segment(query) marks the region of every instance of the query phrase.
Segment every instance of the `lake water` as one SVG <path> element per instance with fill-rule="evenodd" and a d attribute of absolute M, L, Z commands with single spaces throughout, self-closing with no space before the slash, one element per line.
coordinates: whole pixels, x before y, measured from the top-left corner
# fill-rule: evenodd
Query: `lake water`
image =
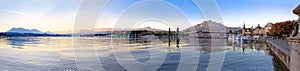
<path fill-rule="evenodd" d="M 176 47 L 175 42 L 171 42 L 171 46 L 168 46 L 168 41 L 155 39 L 151 40 L 143 40 L 116 38 L 111 39 L 109 38 L 80 37 L 75 38 L 71 37 L 16 37 L 12 38 L 4 38 L 0 39 L 0 69 L 7 71 L 25 70 L 28 71 L 62 71 L 93 70 L 122 71 L 131 70 L 147 70 L 151 71 L 153 70 L 166 71 L 183 70 L 187 71 L 194 70 L 204 71 L 209 70 L 236 71 L 266 71 L 285 70 L 285 68 L 264 43 L 232 43 L 226 40 L 218 39 L 213 40 L 209 39 L 183 38 L 180 41 L 179 47 Z"/>

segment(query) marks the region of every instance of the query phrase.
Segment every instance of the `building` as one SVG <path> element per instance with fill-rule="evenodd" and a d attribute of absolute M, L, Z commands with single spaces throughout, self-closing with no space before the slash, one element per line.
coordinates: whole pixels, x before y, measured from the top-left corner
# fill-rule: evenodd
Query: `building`
<path fill-rule="evenodd" d="M 268 34 L 272 28 L 273 24 L 271 23 L 267 23 L 265 26 L 265 30 L 264 28 L 265 32 L 264 34 L 266 34 L 263 36 L 268 36 Z"/>
<path fill-rule="evenodd" d="M 264 31 L 266 30 L 264 28 L 260 26 L 260 24 L 258 24 L 258 25 L 254 30 L 254 35 L 257 35 L 262 36 L 266 33 Z"/>
<path fill-rule="evenodd" d="M 253 35 L 255 39 L 257 39 L 264 38 L 265 30 L 265 28 L 261 27 L 259 23 L 258 25 L 254 30 Z"/>
<path fill-rule="evenodd" d="M 240 27 L 226 27 L 226 32 L 229 34 L 241 34 L 242 32 L 242 28 Z"/>
<path fill-rule="evenodd" d="M 242 34 L 243 36 L 250 35 L 252 36 L 254 31 L 253 26 L 250 28 L 246 28 L 245 26 L 245 22 L 242 29 Z"/>
<path fill-rule="evenodd" d="M 250 35 L 254 37 L 256 39 L 265 38 L 267 35 L 269 31 L 270 33 L 270 29 L 272 29 L 273 24 L 272 23 L 268 23 L 263 27 L 261 27 L 259 23 L 258 26 L 253 29 L 253 25 L 251 28 L 246 28 L 244 23 L 242 30 L 242 34 L 243 36 Z"/>

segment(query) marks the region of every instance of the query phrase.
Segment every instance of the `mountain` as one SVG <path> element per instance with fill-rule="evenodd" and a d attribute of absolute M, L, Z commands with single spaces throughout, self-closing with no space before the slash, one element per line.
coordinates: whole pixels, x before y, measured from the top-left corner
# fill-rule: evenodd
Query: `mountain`
<path fill-rule="evenodd" d="M 159 29 L 148 27 L 144 27 L 146 28 L 136 28 L 132 30 L 141 30 L 154 31 L 167 31 L 165 30 Z"/>
<path fill-rule="evenodd" d="M 36 29 L 32 29 L 18 28 L 12 28 L 8 31 L 6 32 L 13 33 L 44 33 Z"/>
<path fill-rule="evenodd" d="M 47 31 L 49 32 L 42 32 L 36 29 L 32 29 L 18 28 L 12 28 L 6 32 L 0 32 L 0 36 L 11 37 L 20 37 L 33 36 L 37 37 L 42 36 L 44 37 L 47 36 L 51 37 L 49 36 L 54 37 L 69 37 L 72 35 L 66 34 L 57 34 Z"/>
<path fill-rule="evenodd" d="M 223 25 L 223 24 L 211 21 L 212 20 L 207 20 L 209 21 L 204 21 L 199 24 L 196 25 L 184 30 L 186 32 L 226 32 L 226 26 Z"/>
<path fill-rule="evenodd" d="M 153 28 L 149 27 L 145 27 L 143 28 L 100 28 L 94 29 L 96 30 L 94 31 L 90 31 L 92 32 L 96 32 L 95 31 L 97 32 L 105 32 L 118 31 L 128 31 L 141 30 L 154 31 L 165 31 L 167 30 Z M 85 31 L 87 30 L 82 30 Z"/>

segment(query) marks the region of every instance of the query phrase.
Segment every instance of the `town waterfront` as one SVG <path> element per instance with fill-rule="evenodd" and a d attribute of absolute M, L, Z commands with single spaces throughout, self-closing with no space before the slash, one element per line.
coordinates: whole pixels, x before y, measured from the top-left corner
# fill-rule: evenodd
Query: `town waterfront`
<path fill-rule="evenodd" d="M 84 55 L 88 58 L 91 57 L 92 59 L 94 52 L 89 52 L 91 47 L 93 47 L 95 52 L 97 53 L 97 58 L 100 60 L 84 60 L 86 64 L 90 61 L 100 61 L 104 69 L 110 71 L 118 71 L 127 70 L 119 64 L 117 58 L 116 60 L 115 54 L 120 54 L 127 50 L 130 50 L 131 54 L 137 61 L 142 62 L 146 62 L 153 58 L 160 56 L 162 54 L 166 54 L 166 57 L 161 65 L 157 64 L 148 64 L 148 66 L 139 69 L 145 69 L 150 68 L 157 65 L 161 66 L 156 70 L 163 71 L 173 71 L 179 68 L 180 61 L 184 60 L 181 55 L 185 52 L 198 53 L 200 56 L 191 55 L 185 56 L 188 60 L 193 60 L 199 58 L 198 63 L 197 70 L 203 71 L 207 70 L 211 54 L 218 54 L 225 53 L 225 58 L 221 70 L 224 71 L 252 71 L 256 70 L 269 71 L 283 71 L 287 70 L 281 62 L 266 45 L 265 43 L 244 43 L 227 41 L 227 39 L 214 39 L 220 41 L 225 41 L 225 43 L 221 45 L 211 45 L 216 43 L 210 39 L 198 39 L 200 43 L 194 44 L 190 44 L 197 38 L 181 38 L 180 41 L 179 47 L 176 47 L 176 42 L 171 42 L 171 46 L 168 46 L 168 42 L 164 40 L 160 39 L 144 40 L 139 40 L 119 38 L 109 38 L 87 37 L 11 37 L 0 39 L 0 58 L 1 56 L 0 63 L 1 63 L 0 68 L 1 69 L 9 71 L 19 70 L 42 71 L 40 70 L 46 71 L 77 70 L 76 61 L 78 57 L 74 57 L 74 54 Z M 85 69 L 91 69 L 95 70 L 101 67 L 96 67 L 92 65 Z M 74 52 L 74 48 L 78 46 L 82 49 Z M 212 48 L 221 48 L 218 50 L 212 52 Z M 126 60 L 130 58 L 122 58 L 119 60 Z M 150 54 L 149 50 L 157 50 L 151 53 Z M 80 41 L 75 41 L 72 39 L 80 39 Z M 95 64 L 98 62 L 91 62 Z M 132 63 L 128 63 L 129 65 Z"/>

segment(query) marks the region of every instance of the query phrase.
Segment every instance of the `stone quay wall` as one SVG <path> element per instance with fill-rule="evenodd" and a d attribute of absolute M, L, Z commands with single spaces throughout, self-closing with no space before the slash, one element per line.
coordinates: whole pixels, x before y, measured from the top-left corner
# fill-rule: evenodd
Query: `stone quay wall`
<path fill-rule="evenodd" d="M 289 42 L 291 53 L 290 51 L 291 56 L 290 54 L 291 60 L 290 65 L 291 69 L 289 70 L 294 71 L 300 71 L 300 38 L 298 37 L 294 38 L 289 38 Z"/>
<path fill-rule="evenodd" d="M 281 61 L 288 69 L 291 69 L 290 64 L 290 59 L 291 61 L 290 56 L 290 51 L 288 47 L 289 47 L 287 41 L 283 42 L 285 41 L 279 40 L 270 39 L 266 40 L 268 47 L 270 47 L 270 48 L 274 53 Z"/>

